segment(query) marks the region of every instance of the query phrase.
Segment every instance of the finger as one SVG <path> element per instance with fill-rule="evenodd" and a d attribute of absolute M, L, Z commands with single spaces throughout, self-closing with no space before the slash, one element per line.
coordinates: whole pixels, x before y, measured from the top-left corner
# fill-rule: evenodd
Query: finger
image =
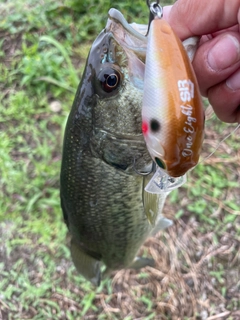
<path fill-rule="evenodd" d="M 214 33 L 214 32 L 234 26 L 240 22 L 240 0 L 231 0 L 231 4 L 228 0 L 224 0 L 212 1 L 209 4 L 209 0 L 194 1 L 192 0 L 179 0 L 171 7 L 164 7 L 164 17 L 170 24 L 175 31 L 182 40 L 192 36 L 200 36 L 204 34 Z"/>
<path fill-rule="evenodd" d="M 208 90 L 208 97 L 211 104 L 213 108 L 219 119 L 225 122 L 233 123 L 236 122 L 240 123 L 240 69 L 238 69 L 225 83 L 225 81 L 213 87 Z"/>
<path fill-rule="evenodd" d="M 239 24 L 235 25 L 231 27 L 224 29 L 221 30 L 213 33 L 211 35 L 214 37 L 220 34 L 231 31 L 236 32 L 240 33 L 238 32 L 240 31 L 239 27 Z"/>
<path fill-rule="evenodd" d="M 224 34 L 220 34 L 214 38 L 207 41 L 200 45 L 195 55 L 193 62 L 193 66 L 197 77 L 200 90 L 202 95 L 207 96 L 209 88 L 225 80 L 233 74 L 240 66 L 240 34 L 236 32 L 229 32 Z"/>

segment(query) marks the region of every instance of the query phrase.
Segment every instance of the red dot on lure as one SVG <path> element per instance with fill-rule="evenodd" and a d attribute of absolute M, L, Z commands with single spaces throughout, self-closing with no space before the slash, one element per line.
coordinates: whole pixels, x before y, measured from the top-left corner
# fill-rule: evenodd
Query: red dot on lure
<path fill-rule="evenodd" d="M 143 134 L 146 134 L 148 130 L 148 124 L 145 122 L 143 122 L 142 125 L 142 130 Z"/>

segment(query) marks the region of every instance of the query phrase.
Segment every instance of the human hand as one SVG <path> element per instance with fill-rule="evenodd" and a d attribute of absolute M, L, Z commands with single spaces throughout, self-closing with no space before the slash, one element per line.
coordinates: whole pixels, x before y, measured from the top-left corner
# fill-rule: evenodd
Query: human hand
<path fill-rule="evenodd" d="M 172 6 L 164 7 L 164 17 L 170 24 L 181 40 L 194 36 L 200 36 L 201 38 L 196 54 L 193 61 L 193 65 L 198 81 L 202 96 L 207 96 L 213 108 L 217 115 L 222 121 L 229 122 L 236 122 L 240 123 L 240 29 L 240 0 L 209 0 L 203 0 L 199 1 L 193 0 L 179 0 Z"/>

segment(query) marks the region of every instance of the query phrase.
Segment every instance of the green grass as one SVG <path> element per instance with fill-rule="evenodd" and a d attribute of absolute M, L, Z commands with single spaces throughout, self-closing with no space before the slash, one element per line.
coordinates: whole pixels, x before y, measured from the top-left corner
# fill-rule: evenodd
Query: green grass
<path fill-rule="evenodd" d="M 164 310 L 165 319 L 171 319 L 175 311 L 161 306 L 162 302 L 171 301 L 171 291 L 178 286 L 173 278 L 165 291 L 158 295 L 154 284 L 163 283 L 148 270 L 137 274 L 131 273 L 131 287 L 126 294 L 124 282 L 117 282 L 113 287 L 110 280 L 105 280 L 98 289 L 93 289 L 76 271 L 72 264 L 68 247 L 67 230 L 63 221 L 59 201 L 59 178 L 63 132 L 66 121 L 91 43 L 106 23 L 108 9 L 113 6 L 121 10 L 128 20 L 146 24 L 148 20 L 148 11 L 144 1 L 132 1 L 115 2 L 101 0 L 97 2 L 87 0 L 83 2 L 75 0 L 57 1 L 49 1 L 22 0 L 17 2 L 7 1 L 0 3 L 0 11 L 5 19 L 0 19 L 0 113 L 0 312 L 3 319 L 82 319 L 92 315 L 92 319 L 136 319 L 138 309 L 144 314 L 144 319 L 156 319 L 160 310 Z M 192 243 L 208 234 L 212 237 L 205 241 L 210 246 L 228 245 L 228 241 L 232 240 L 232 246 L 227 254 L 217 258 L 214 254 L 208 261 L 207 269 L 215 290 L 224 298 L 232 294 L 231 299 L 226 298 L 225 309 L 234 312 L 240 308 L 237 292 L 240 287 L 230 279 L 239 279 L 237 268 L 239 261 L 238 245 L 240 240 L 239 218 L 240 210 L 239 193 L 239 158 L 236 162 L 240 141 L 239 132 L 225 141 L 212 157 L 199 165 L 188 177 L 188 183 L 182 188 L 171 193 L 167 205 L 168 211 L 178 219 L 196 223 L 196 233 Z M 214 142 L 220 141 L 234 127 L 221 123 L 214 118 L 207 123 L 207 138 Z M 162 246 L 160 250 L 154 242 L 143 248 L 147 252 L 151 246 L 161 251 L 172 238 L 167 234 L 158 239 Z M 203 156 L 207 156 L 213 150 L 214 145 L 205 144 Z M 191 264 L 179 253 L 185 272 Z M 219 311 L 217 300 L 209 312 L 215 314 Z M 206 253 L 206 249 L 200 240 L 198 250 Z M 132 305 L 135 313 L 128 311 L 128 304 Z M 227 275 L 227 270 L 231 270 L 231 277 Z"/>

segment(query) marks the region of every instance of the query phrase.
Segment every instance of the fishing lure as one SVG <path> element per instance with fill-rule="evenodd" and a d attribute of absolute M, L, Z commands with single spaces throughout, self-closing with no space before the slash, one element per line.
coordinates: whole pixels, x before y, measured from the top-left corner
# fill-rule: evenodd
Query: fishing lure
<path fill-rule="evenodd" d="M 204 114 L 201 97 L 195 75 L 186 51 L 178 37 L 168 23 L 162 19 L 162 8 L 159 4 L 159 1 L 151 4 L 147 0 L 150 10 L 150 19 L 149 26 L 144 81 L 144 85 L 142 115 L 142 130 L 148 150 L 157 167 L 163 169 L 167 176 L 174 177 L 178 177 L 182 176 L 190 169 L 198 163 L 201 148 L 203 140 L 204 118 Z"/>

